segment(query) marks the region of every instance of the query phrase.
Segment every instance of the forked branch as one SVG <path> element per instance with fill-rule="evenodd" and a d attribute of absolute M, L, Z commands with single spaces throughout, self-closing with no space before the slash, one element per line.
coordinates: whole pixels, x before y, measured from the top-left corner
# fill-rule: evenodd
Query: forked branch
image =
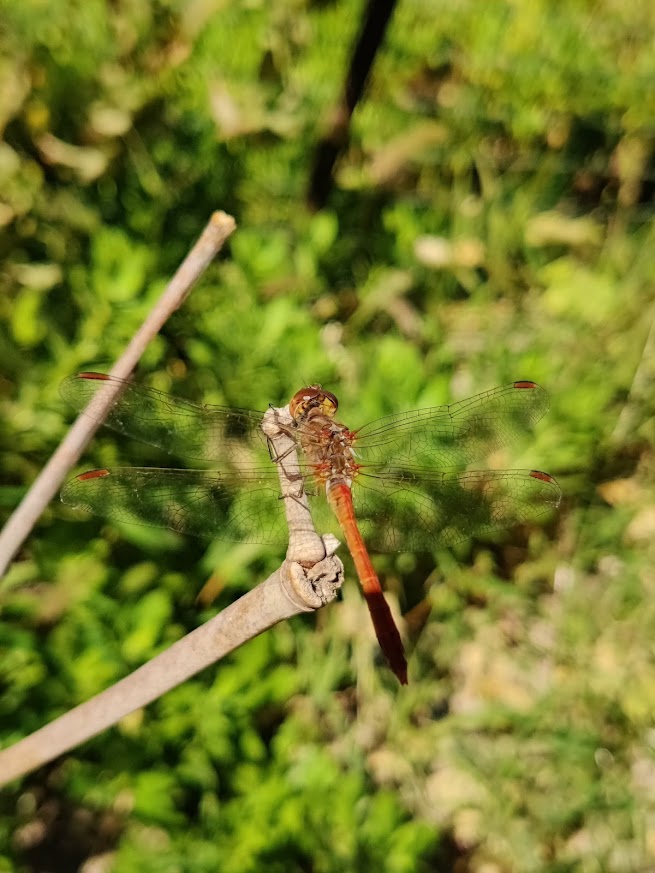
<path fill-rule="evenodd" d="M 298 460 L 293 442 L 284 431 L 284 423 L 290 420 L 288 408 L 269 410 L 264 419 L 265 432 L 273 447 L 276 457 L 284 459 L 278 464 L 282 493 L 290 535 L 287 557 L 278 570 L 265 581 L 203 625 L 122 680 L 9 748 L 0 752 L 0 786 L 50 761 L 109 727 L 134 710 L 146 705 L 278 622 L 303 612 L 312 611 L 334 599 L 343 579 L 343 564 L 333 553 L 339 542 L 329 534 L 323 540 L 314 529 L 304 495 L 299 493 L 297 476 Z"/>

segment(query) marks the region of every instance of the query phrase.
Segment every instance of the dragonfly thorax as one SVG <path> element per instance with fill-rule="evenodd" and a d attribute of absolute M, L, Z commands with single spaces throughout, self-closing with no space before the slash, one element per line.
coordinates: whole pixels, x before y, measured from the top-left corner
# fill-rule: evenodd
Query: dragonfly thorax
<path fill-rule="evenodd" d="M 349 486 L 356 471 L 352 446 L 353 436 L 346 426 L 334 421 L 334 416 L 338 408 L 338 401 L 335 395 L 318 385 L 303 387 L 294 395 L 289 404 L 289 409 L 298 429 L 298 441 L 313 472 L 316 479 L 329 487 L 337 482 L 346 482 Z"/>
<path fill-rule="evenodd" d="M 332 417 L 322 413 L 318 408 L 310 410 L 299 425 L 298 432 L 298 441 L 308 463 L 313 469 L 314 476 L 322 485 L 326 485 L 328 489 L 339 482 L 350 485 L 358 470 L 353 447 L 353 433 L 344 425 L 334 421 Z"/>

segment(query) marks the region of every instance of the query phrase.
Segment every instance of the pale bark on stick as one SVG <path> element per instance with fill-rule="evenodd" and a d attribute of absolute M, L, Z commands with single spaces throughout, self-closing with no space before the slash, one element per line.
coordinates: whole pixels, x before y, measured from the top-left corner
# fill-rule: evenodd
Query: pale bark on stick
<path fill-rule="evenodd" d="M 234 218 L 221 211 L 214 213 L 198 240 L 182 263 L 159 299 L 111 371 L 111 375 L 124 379 L 129 377 L 148 344 L 153 339 L 169 317 L 184 303 L 193 285 L 211 262 L 236 227 Z M 81 414 L 33 484 L 24 498 L 0 533 L 0 578 L 4 574 L 11 561 L 47 505 L 59 489 L 66 475 L 77 461 L 102 422 Z M 101 393 L 107 410 L 115 396 L 106 390 Z"/>
<path fill-rule="evenodd" d="M 338 541 L 330 535 L 322 539 L 314 529 L 305 497 L 299 485 L 297 456 L 294 442 L 283 430 L 291 419 L 287 408 L 271 409 L 264 417 L 263 428 L 272 445 L 278 464 L 282 494 L 290 535 L 290 543 L 286 560 L 271 577 L 202 626 L 113 686 L 0 753 L 0 786 L 43 765 L 114 724 L 129 713 L 147 704 L 283 619 L 318 608 L 334 599 L 343 580 L 343 564 L 334 554 Z"/>
<path fill-rule="evenodd" d="M 338 545 L 338 541 L 331 533 L 321 538 L 315 530 L 302 480 L 296 447 L 297 443 L 289 434 L 294 422 L 288 406 L 281 409 L 272 408 L 265 414 L 261 428 L 271 442 L 277 460 L 281 489 L 290 535 L 286 559 L 300 563 L 303 566 L 310 566 L 324 558 L 328 549 L 331 554 Z"/>
<path fill-rule="evenodd" d="M 265 630 L 282 620 L 319 607 L 334 599 L 341 581 L 340 561 L 335 557 L 327 557 L 308 571 L 296 563 L 285 561 L 271 577 L 202 626 L 193 631 L 152 660 L 119 682 L 12 746 L 0 752 L 0 787 L 49 762 L 109 727 L 131 712 L 151 702 Z"/>

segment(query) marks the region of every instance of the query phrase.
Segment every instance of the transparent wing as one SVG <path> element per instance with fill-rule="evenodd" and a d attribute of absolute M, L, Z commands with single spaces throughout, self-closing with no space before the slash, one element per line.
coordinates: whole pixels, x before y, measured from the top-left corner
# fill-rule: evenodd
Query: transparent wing
<path fill-rule="evenodd" d="M 285 544 L 289 540 L 277 469 L 272 465 L 266 469 L 241 472 L 238 477 L 216 471 L 146 468 L 119 468 L 89 471 L 67 482 L 60 494 L 64 503 L 109 519 L 167 528 L 187 534 L 237 541 L 268 544 Z"/>
<path fill-rule="evenodd" d="M 436 468 L 463 465 L 516 438 L 541 418 L 548 408 L 547 395 L 535 382 L 516 382 L 449 406 L 387 416 L 353 433 L 353 442 L 361 468 L 352 486 L 355 507 L 364 535 L 375 550 L 429 550 L 534 518 L 558 505 L 561 491 L 553 478 L 537 471 L 441 472 Z M 90 471 L 68 482 L 61 494 L 64 502 L 109 518 L 166 527 L 188 534 L 270 544 L 287 542 L 287 531 L 276 466 L 270 462 L 266 439 L 260 428 L 263 412 L 195 404 L 137 384 L 94 373 L 84 373 L 64 381 L 61 394 L 72 405 L 121 433 L 174 453 L 210 460 L 222 460 L 225 471 L 210 471 L 140 468 Z M 324 494 L 319 493 L 311 508 L 320 534 L 334 527 Z M 105 391 L 114 393 L 107 418 L 97 409 Z M 301 473 L 310 490 L 323 491 L 312 484 L 312 466 L 301 465 Z"/>
<path fill-rule="evenodd" d="M 387 416 L 368 424 L 354 432 L 354 445 L 358 461 L 365 464 L 378 464 L 389 470 L 394 466 L 426 467 L 430 469 L 460 467 L 484 457 L 490 452 L 511 442 L 530 429 L 546 412 L 549 405 L 547 393 L 534 382 L 518 381 L 447 406 L 423 409 Z"/>
<path fill-rule="evenodd" d="M 262 463 L 268 455 L 266 439 L 260 428 L 264 413 L 252 410 L 197 404 L 136 383 L 97 373 L 81 373 L 64 380 L 60 387 L 61 397 L 74 408 L 97 420 L 119 433 L 160 448 L 169 453 L 229 464 Z M 105 396 L 111 396 L 111 407 L 105 416 L 100 412 L 100 404 Z"/>
<path fill-rule="evenodd" d="M 395 476 L 360 474 L 353 484 L 353 499 L 358 524 L 366 542 L 375 551 L 428 551 L 521 523 L 531 522 L 558 506 L 562 492 L 553 477 L 539 471 L 474 471 L 461 474 L 404 472 Z M 60 497 L 68 505 L 114 520 L 168 528 L 186 534 L 235 541 L 283 545 L 289 540 L 276 468 L 241 472 L 238 477 L 220 472 L 153 468 L 121 468 L 92 470 L 67 482 Z M 309 494 L 312 514 L 319 534 L 333 530 L 338 536 L 338 525 L 322 493 Z"/>
<path fill-rule="evenodd" d="M 555 480 L 548 474 L 533 470 L 491 471 L 473 471 L 460 474 L 443 472 L 425 473 L 407 470 L 395 475 L 369 475 L 361 472 L 353 484 L 353 500 L 357 521 L 365 541 L 373 550 L 385 552 L 400 551 L 427 551 L 452 545 L 467 538 L 534 521 L 547 512 L 556 508 L 560 502 L 561 490 Z"/>

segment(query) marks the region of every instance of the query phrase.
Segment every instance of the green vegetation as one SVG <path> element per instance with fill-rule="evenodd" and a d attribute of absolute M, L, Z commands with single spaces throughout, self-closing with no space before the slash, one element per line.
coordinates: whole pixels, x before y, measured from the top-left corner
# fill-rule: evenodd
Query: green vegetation
<path fill-rule="evenodd" d="M 339 394 L 342 420 L 354 426 L 393 411 L 444 403 L 517 379 L 534 379 L 549 389 L 552 406 L 531 440 L 496 453 L 492 466 L 541 468 L 557 476 L 566 497 L 556 518 L 442 553 L 375 557 L 383 582 L 413 628 L 424 620 L 425 595 L 433 609 L 410 660 L 410 685 L 402 691 L 380 661 L 350 565 L 341 603 L 279 627 L 68 756 L 0 794 L 0 871 L 76 870 L 88 857 L 110 851 L 115 872 L 439 871 L 624 873 L 650 869 L 655 848 L 655 606 L 654 191 L 655 5 L 645 0 L 512 3 L 401 1 L 343 156 L 329 210 L 311 216 L 303 205 L 313 147 L 338 93 L 362 5 L 345 2 L 215 3 L 4 0 L 0 5 L 0 215 L 3 268 L 0 274 L 0 514 L 5 519 L 60 440 L 72 418 L 57 394 L 64 377 L 115 359 L 216 207 L 233 213 L 240 225 L 227 250 L 147 352 L 139 373 L 157 387 L 187 398 L 257 408 L 286 401 L 303 382 L 318 381 Z M 271 573 L 282 555 L 261 546 L 210 544 L 155 530 L 80 518 L 55 501 L 0 584 L 0 714 L 5 746 L 124 676 Z M 82 467 L 170 463 L 157 451 L 104 432 L 93 441 Z"/>

